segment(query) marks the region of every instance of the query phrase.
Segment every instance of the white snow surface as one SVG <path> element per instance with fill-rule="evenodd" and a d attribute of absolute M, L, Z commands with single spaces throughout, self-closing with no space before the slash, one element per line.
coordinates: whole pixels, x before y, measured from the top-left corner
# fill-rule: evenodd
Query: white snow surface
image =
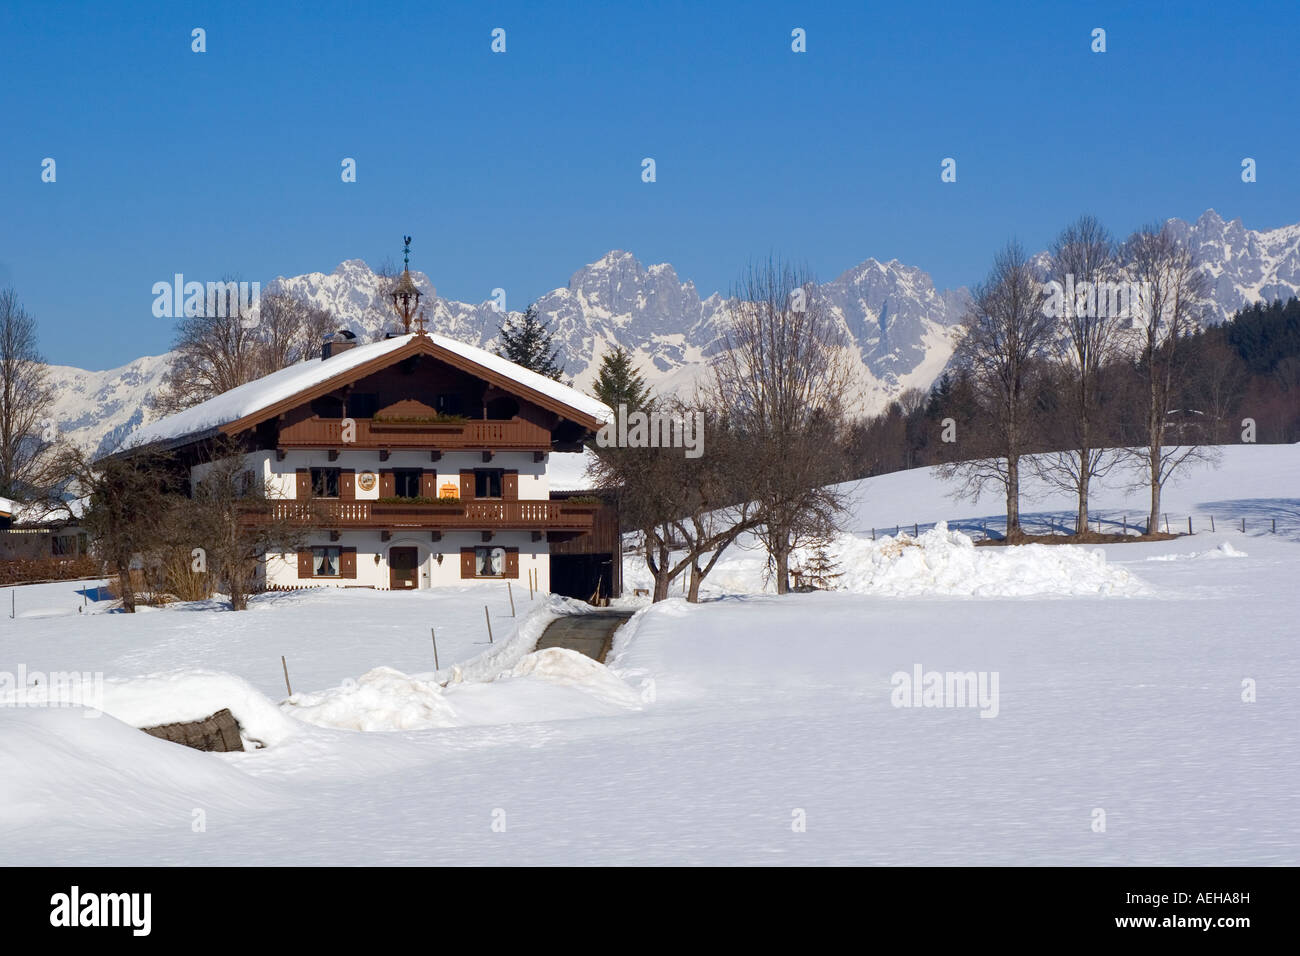
<path fill-rule="evenodd" d="M 1013 548 L 976 546 L 970 537 L 958 531 L 950 531 L 944 521 L 915 537 L 904 534 L 871 539 L 851 534 L 838 534 L 827 550 L 840 575 L 833 587 L 858 593 L 897 596 L 943 595 L 985 597 L 1017 597 L 1047 595 L 1127 595 L 1144 593 L 1145 586 L 1125 568 L 1109 564 L 1103 549 L 1036 544 Z M 811 554 L 803 548 L 792 557 L 797 564 L 807 561 Z"/>
<path fill-rule="evenodd" d="M 1300 446 L 1228 447 L 1220 469 L 1191 472 L 1168 490 L 1169 516 L 1194 514 L 1198 533 L 1174 540 L 1046 550 L 1106 561 L 1050 568 L 1038 550 L 899 545 L 948 562 L 1019 553 L 1034 557 L 1031 577 L 1058 580 L 1049 592 L 1016 594 L 1003 573 L 996 593 L 944 594 L 887 587 L 897 572 L 876 564 L 869 529 L 905 520 L 975 530 L 996 516 L 996 505 L 953 503 L 927 469 L 860 482 L 850 523 L 867 588 L 789 595 L 717 591 L 699 605 L 676 598 L 643 608 L 619 631 L 604 667 L 534 645 L 551 616 L 589 610 L 559 598 L 516 596 L 518 618 L 512 620 L 504 588 L 476 586 L 410 593 L 323 590 L 259 595 L 248 612 L 232 613 L 214 601 L 123 616 L 83 599 L 77 582 L 16 588 L 16 618 L 0 620 L 0 673 L 103 672 L 106 706 L 135 717 L 181 716 L 222 703 L 293 731 L 245 754 L 201 754 L 142 734 L 117 716 L 70 707 L 0 706 L 0 839 L 6 864 L 343 864 L 436 863 L 1297 865 L 1300 861 L 1300 656 L 1296 570 L 1300 552 Z M 898 707 L 895 683 L 915 671 L 997 675 L 996 718 L 969 707 Z M 1097 490 L 1105 521 L 1140 514 L 1141 499 L 1117 486 Z M 1056 521 L 1069 502 L 1046 494 L 1024 507 L 1031 524 Z M 761 578 L 761 556 L 740 550 L 730 568 L 747 589 Z M 1065 572 L 1113 587 L 1061 588 Z M 285 655 L 296 695 L 287 701 L 279 656 Z M 482 612 L 487 604 L 498 643 L 488 646 Z M 436 627 L 441 668 L 434 672 L 429 627 Z M 195 808 L 206 811 L 206 833 L 191 830 Z M 1106 813 L 1105 833 L 1092 829 L 1098 809 Z M 1143 588 L 1120 587 L 1124 571 Z"/>

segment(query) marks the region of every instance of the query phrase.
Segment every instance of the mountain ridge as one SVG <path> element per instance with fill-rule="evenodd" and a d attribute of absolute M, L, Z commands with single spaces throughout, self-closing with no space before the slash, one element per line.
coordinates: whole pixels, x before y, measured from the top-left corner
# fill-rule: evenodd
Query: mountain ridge
<path fill-rule="evenodd" d="M 702 298 L 693 280 L 682 280 L 672 263 L 642 264 L 629 250 L 615 249 L 572 272 L 566 284 L 541 296 L 534 303 L 556 334 L 567 379 L 589 391 L 603 352 L 616 343 L 628 347 L 651 386 L 663 392 L 689 389 L 716 350 L 726 298 L 718 291 Z M 876 412 L 908 388 L 928 388 L 946 367 L 969 295 L 968 288 L 938 290 L 927 271 L 894 258 L 883 262 L 871 256 L 817 287 L 851 345 L 858 411 Z M 1212 283 L 1207 305 L 1211 322 L 1221 321 L 1250 302 L 1300 294 L 1300 222 L 1270 230 L 1249 230 L 1240 219 L 1226 220 L 1209 208 L 1194 222 L 1169 219 L 1175 231 L 1192 245 Z M 60 432 L 91 451 L 111 451 L 133 428 L 153 419 L 145 400 L 162 382 L 173 353 L 140 357 L 118 368 L 98 372 L 51 365 L 51 379 L 58 393 L 52 416 Z M 286 291 L 330 312 L 365 341 L 394 326 L 393 312 L 383 293 L 386 280 L 361 259 L 347 259 L 330 271 L 276 278 L 264 284 L 263 292 Z M 423 294 L 430 329 L 474 345 L 492 349 L 505 313 L 496 311 L 492 302 L 466 303 L 440 297 L 427 273 L 412 270 L 412 278 Z"/>

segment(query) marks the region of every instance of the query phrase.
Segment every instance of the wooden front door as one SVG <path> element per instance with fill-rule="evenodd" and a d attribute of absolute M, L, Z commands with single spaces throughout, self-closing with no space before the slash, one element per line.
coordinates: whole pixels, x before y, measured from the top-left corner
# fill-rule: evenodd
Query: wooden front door
<path fill-rule="evenodd" d="M 414 589 L 418 587 L 418 549 L 414 547 L 393 547 L 389 550 L 390 588 L 395 590 Z"/>

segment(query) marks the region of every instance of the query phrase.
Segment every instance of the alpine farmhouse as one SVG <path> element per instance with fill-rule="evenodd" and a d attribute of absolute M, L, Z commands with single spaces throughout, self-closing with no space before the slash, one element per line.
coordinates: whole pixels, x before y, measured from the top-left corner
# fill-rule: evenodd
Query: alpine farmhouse
<path fill-rule="evenodd" d="M 269 589 L 327 586 L 406 590 L 525 578 L 544 592 L 553 590 L 552 547 L 565 551 L 562 592 L 587 598 L 594 589 L 617 593 L 617 518 L 608 533 L 609 508 L 590 500 L 552 499 L 547 465 L 552 452 L 577 451 L 612 414 L 602 402 L 486 351 L 425 331 L 421 318 L 418 329 L 362 345 L 348 331 L 337 332 L 324 342 L 320 358 L 287 367 L 135 431 L 118 455 L 145 448 L 167 451 L 189 472 L 191 487 L 209 466 L 204 453 L 220 435 L 237 441 L 255 478 L 260 475 L 276 517 L 302 521 L 311 531 L 297 553 L 264 555 L 258 568 L 259 584 Z"/>

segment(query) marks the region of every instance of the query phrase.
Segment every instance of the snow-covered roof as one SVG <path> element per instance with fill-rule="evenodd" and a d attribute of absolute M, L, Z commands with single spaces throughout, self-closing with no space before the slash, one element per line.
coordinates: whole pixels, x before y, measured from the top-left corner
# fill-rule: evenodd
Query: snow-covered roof
<path fill-rule="evenodd" d="M 220 427 L 250 416 L 386 355 L 399 352 L 416 338 L 418 333 L 410 333 L 352 348 L 326 359 L 312 359 L 279 370 L 252 382 L 237 387 L 190 408 L 141 427 L 127 436 L 121 447 L 126 449 L 215 433 Z M 601 402 L 571 387 L 555 381 L 480 348 L 435 334 L 426 336 L 434 345 L 601 422 L 612 419 L 612 411 Z"/>

